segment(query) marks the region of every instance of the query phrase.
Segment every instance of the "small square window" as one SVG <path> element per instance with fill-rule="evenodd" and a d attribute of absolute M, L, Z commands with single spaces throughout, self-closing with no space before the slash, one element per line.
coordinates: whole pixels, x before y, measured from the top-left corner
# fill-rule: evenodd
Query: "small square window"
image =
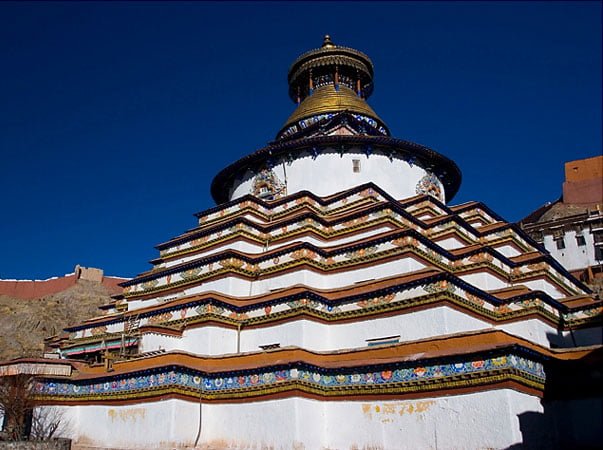
<path fill-rule="evenodd" d="M 585 239 L 583 235 L 576 235 L 576 241 L 578 246 L 585 246 L 586 244 L 586 243 Z"/>
<path fill-rule="evenodd" d="M 565 249 L 565 243 L 563 238 L 559 239 L 555 240 L 556 244 L 557 249 Z"/>
<path fill-rule="evenodd" d="M 352 160 L 353 166 L 353 172 L 355 173 L 359 173 L 360 171 L 360 160 L 356 159 L 354 159 Z"/>

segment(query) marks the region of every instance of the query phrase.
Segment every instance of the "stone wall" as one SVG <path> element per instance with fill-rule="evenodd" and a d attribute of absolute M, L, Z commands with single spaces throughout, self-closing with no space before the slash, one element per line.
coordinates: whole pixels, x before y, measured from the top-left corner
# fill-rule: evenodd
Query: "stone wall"
<path fill-rule="evenodd" d="M 65 276 L 43 280 L 0 280 L 0 295 L 4 295 L 15 298 L 22 299 L 32 299 L 39 298 L 57 293 L 63 291 L 76 284 L 77 278 L 73 273 Z"/>
<path fill-rule="evenodd" d="M 56 439 L 41 441 L 22 441 L 0 442 L 0 450 L 71 450 L 71 439 L 60 439 Z"/>
<path fill-rule="evenodd" d="M 74 270 L 75 274 L 78 279 L 87 280 L 97 282 L 102 282 L 104 273 L 102 269 L 92 268 L 83 267 L 79 265 L 76 265 Z"/>
<path fill-rule="evenodd" d="M 77 284 L 78 280 L 83 280 L 101 284 L 112 294 L 122 293 L 122 288 L 118 285 L 128 278 L 105 276 L 102 269 L 88 268 L 76 265 L 73 273 L 60 277 L 55 277 L 44 280 L 6 280 L 0 279 L 0 295 L 4 295 L 13 298 L 27 300 L 37 299 L 62 292 Z"/>

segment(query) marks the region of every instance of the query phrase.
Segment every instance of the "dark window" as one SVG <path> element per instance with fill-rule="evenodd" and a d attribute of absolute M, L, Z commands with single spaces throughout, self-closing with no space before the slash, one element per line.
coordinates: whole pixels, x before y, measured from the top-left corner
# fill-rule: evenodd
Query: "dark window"
<path fill-rule="evenodd" d="M 594 249 L 595 259 L 597 261 L 603 261 L 603 247 L 595 245 Z"/>
<path fill-rule="evenodd" d="M 359 173 L 360 171 L 360 160 L 354 159 L 353 161 L 352 159 L 353 167 L 353 172 L 355 173 Z"/>
<path fill-rule="evenodd" d="M 557 249 L 565 249 L 565 243 L 563 238 L 559 239 L 555 240 L 556 244 Z"/>
<path fill-rule="evenodd" d="M 586 244 L 586 243 L 585 239 L 583 235 L 576 235 L 576 241 L 578 246 L 585 246 Z"/>

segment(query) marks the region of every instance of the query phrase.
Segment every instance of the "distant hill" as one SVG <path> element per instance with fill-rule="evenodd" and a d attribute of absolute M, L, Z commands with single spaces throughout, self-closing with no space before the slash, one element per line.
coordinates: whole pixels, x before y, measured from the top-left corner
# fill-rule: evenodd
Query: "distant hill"
<path fill-rule="evenodd" d="M 42 281 L 20 280 L 0 280 L 0 360 L 22 357 L 42 356 L 44 348 L 44 339 L 61 332 L 66 326 L 71 326 L 89 318 L 100 315 L 98 307 L 111 301 L 111 296 L 122 291 L 116 284 L 127 279 L 115 277 L 104 277 L 102 270 L 81 268 L 77 265 L 74 274 Z"/>

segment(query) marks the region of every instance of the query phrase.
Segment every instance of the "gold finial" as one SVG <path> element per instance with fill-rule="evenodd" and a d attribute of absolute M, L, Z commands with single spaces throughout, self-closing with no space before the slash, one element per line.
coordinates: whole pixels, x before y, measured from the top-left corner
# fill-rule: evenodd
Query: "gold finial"
<path fill-rule="evenodd" d="M 335 47 L 335 46 L 331 40 L 330 36 L 328 34 L 324 36 L 324 40 L 322 46 L 322 48 L 331 48 Z"/>

